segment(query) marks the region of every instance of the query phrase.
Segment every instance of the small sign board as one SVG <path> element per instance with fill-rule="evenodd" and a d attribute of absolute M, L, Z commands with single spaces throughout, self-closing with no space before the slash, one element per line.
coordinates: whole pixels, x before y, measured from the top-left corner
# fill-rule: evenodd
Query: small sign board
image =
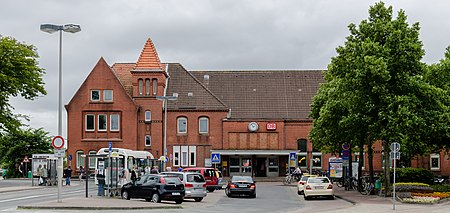
<path fill-rule="evenodd" d="M 289 160 L 292 161 L 296 161 L 296 152 L 290 152 L 289 155 Z"/>
<path fill-rule="evenodd" d="M 329 173 L 331 178 L 341 178 L 343 173 L 343 167 L 342 158 L 331 157 L 330 159 L 329 157 Z"/>
<path fill-rule="evenodd" d="M 270 122 L 266 124 L 266 129 L 269 130 L 276 130 L 277 126 L 275 122 Z"/>
<path fill-rule="evenodd" d="M 53 136 L 52 142 L 52 146 L 56 149 L 60 149 L 64 147 L 64 138 L 61 136 L 55 136 L 54 138 Z"/>
<path fill-rule="evenodd" d="M 212 153 L 211 156 L 211 163 L 220 163 L 220 153 Z"/>
<path fill-rule="evenodd" d="M 391 151 L 396 152 L 398 152 L 400 149 L 400 144 L 396 142 L 392 143 L 390 147 L 391 149 Z"/>
<path fill-rule="evenodd" d="M 65 155 L 65 153 L 66 149 L 54 149 L 54 156 L 57 157 L 64 157 Z"/>
<path fill-rule="evenodd" d="M 390 158 L 393 159 L 399 160 L 400 158 L 400 154 L 402 153 L 398 152 L 391 151 L 390 154 Z"/>

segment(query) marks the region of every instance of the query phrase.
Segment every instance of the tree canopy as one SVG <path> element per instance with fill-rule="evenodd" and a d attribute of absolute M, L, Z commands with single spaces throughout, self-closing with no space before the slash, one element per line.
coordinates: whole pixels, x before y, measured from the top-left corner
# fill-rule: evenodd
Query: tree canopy
<path fill-rule="evenodd" d="M 9 171 L 14 171 L 12 172 L 8 172 L 8 176 L 13 176 L 17 175 L 17 166 L 23 159 L 25 155 L 31 158 L 32 154 L 44 154 L 51 153 L 52 148 L 51 145 L 51 137 L 42 128 L 38 129 L 32 129 L 30 128 L 25 130 L 19 129 L 16 131 L 10 132 L 0 136 L 0 163 L 5 164 Z"/>
<path fill-rule="evenodd" d="M 448 110 L 448 95 L 443 88 L 446 82 L 440 82 L 437 75 L 441 72 L 443 66 L 450 68 L 448 61 L 428 68 L 421 60 L 425 53 L 422 43 L 419 38 L 419 24 L 415 23 L 411 25 L 407 22 L 407 16 L 403 10 L 399 11 L 397 17 L 393 17 L 392 7 L 386 7 L 382 1 L 369 8 L 369 16 L 367 20 L 362 20 L 358 26 L 352 23 L 348 26 L 350 33 L 344 45 L 336 48 L 337 56 L 333 57 L 324 75 L 326 83 L 321 86 L 317 94 L 313 99 L 311 116 L 314 120 L 310 136 L 314 146 L 327 147 L 327 151 L 340 152 L 341 144 L 345 142 L 356 146 L 367 145 L 371 146 L 375 140 L 385 141 L 384 150 L 388 152 L 390 143 L 399 142 L 402 146 L 402 156 L 409 160 L 413 155 L 426 153 L 437 146 L 442 147 L 444 142 L 437 144 L 437 140 L 443 140 L 449 129 Z"/>
<path fill-rule="evenodd" d="M 44 73 L 44 70 L 38 66 L 38 59 L 39 57 L 34 46 L 19 42 L 15 39 L 10 37 L 4 37 L 0 35 L 0 116 L 0 135 L 5 134 L 5 132 L 16 130 L 21 126 L 19 115 L 15 115 L 13 112 L 14 107 L 10 105 L 9 101 L 11 97 L 21 96 L 26 99 L 33 100 L 40 94 L 46 94 L 42 77 Z"/>

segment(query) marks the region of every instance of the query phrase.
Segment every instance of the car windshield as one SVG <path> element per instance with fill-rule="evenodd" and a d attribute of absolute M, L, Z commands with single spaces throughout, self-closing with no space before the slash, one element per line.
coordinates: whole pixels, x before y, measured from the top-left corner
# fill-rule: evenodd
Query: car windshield
<path fill-rule="evenodd" d="M 187 177 L 187 182 L 205 182 L 205 181 L 202 175 L 196 174 L 188 174 Z"/>
<path fill-rule="evenodd" d="M 253 182 L 252 178 L 248 176 L 233 176 L 231 181 L 234 182 Z"/>
<path fill-rule="evenodd" d="M 163 172 L 164 173 L 160 173 L 168 176 L 172 176 L 177 177 L 182 181 L 183 181 L 183 174 L 177 173 Z"/>
<path fill-rule="evenodd" d="M 181 184 L 181 182 L 179 178 L 177 177 L 163 177 L 166 183 L 169 184 Z"/>
<path fill-rule="evenodd" d="M 310 178 L 308 181 L 308 183 L 329 183 L 329 182 L 328 178 Z"/>

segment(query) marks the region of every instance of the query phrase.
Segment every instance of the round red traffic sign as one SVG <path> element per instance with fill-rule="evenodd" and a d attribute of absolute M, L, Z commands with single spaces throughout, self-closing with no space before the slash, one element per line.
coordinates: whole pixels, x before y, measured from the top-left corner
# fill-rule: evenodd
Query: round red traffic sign
<path fill-rule="evenodd" d="M 56 149 L 58 149 L 63 148 L 64 144 L 64 140 L 62 136 L 55 136 L 52 140 L 52 146 Z"/>

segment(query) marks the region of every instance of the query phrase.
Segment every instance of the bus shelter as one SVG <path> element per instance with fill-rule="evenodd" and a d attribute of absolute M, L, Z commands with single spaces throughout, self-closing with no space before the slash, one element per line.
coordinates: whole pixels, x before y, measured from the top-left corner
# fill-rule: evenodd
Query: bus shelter
<path fill-rule="evenodd" d="M 46 179 L 46 185 L 52 186 L 57 184 L 57 171 L 56 167 L 57 165 L 57 158 L 53 155 L 55 154 L 33 154 L 32 157 L 32 186 L 38 185 L 39 182 L 38 169 L 40 165 L 42 168 L 46 168 L 47 170 L 48 177 Z M 36 177 L 36 182 L 35 180 Z"/>

